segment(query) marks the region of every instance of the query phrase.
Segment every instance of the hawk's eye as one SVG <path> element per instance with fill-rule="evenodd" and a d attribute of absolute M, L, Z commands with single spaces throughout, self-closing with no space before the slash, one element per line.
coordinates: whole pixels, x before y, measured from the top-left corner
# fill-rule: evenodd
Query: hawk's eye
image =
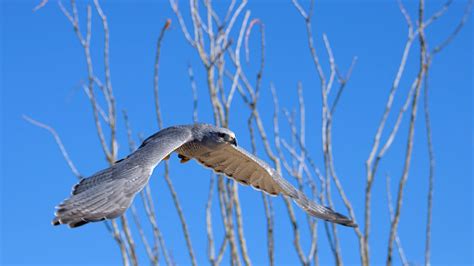
<path fill-rule="evenodd" d="M 226 134 L 224 133 L 220 133 L 219 131 L 218 135 L 219 137 L 224 139 L 226 136 Z"/>

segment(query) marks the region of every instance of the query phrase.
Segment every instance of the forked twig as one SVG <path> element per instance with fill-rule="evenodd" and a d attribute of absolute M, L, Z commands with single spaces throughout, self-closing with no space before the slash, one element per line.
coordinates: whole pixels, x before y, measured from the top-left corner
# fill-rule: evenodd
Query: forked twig
<path fill-rule="evenodd" d="M 189 233 L 189 231 L 179 199 L 176 190 L 175 190 L 169 175 L 169 165 L 168 161 L 165 161 L 165 170 L 164 177 L 169 189 L 176 209 L 180 220 L 184 236 L 186 241 L 187 247 L 191 262 L 194 266 L 198 264 L 195 257 L 193 248 Z M 161 45 L 164 35 L 165 31 L 169 28 L 171 22 L 172 21 L 168 19 L 164 25 L 157 40 L 155 61 L 154 68 L 154 96 L 155 110 L 159 129 L 163 128 L 162 116 L 161 115 L 158 89 L 159 73 L 159 62 L 161 50 Z"/>
<path fill-rule="evenodd" d="M 408 178 L 414 141 L 414 135 L 415 123 L 417 115 L 418 100 L 422 84 L 423 78 L 429 66 L 427 64 L 427 52 L 426 48 L 427 46 L 424 31 L 424 27 L 423 23 L 424 19 L 424 0 L 419 0 L 419 6 L 418 19 L 420 50 L 420 68 L 417 76 L 417 80 L 415 94 L 413 95 L 411 115 L 409 126 L 407 145 L 403 170 L 399 185 L 395 212 L 393 221 L 391 223 L 389 238 L 387 257 L 387 265 L 392 265 L 392 256 L 393 244 L 400 218 L 401 208 L 405 185 Z"/>

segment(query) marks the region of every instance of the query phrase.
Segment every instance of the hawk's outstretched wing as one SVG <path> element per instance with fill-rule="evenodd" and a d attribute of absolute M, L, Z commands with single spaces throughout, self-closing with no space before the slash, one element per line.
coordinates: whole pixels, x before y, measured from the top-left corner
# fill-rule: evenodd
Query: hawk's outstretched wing
<path fill-rule="evenodd" d="M 185 161 L 189 158 L 195 158 L 201 163 L 217 172 L 223 173 L 241 183 L 248 185 L 272 195 L 281 194 L 292 199 L 304 210 L 311 215 L 328 221 L 348 226 L 356 226 L 356 224 L 348 218 L 326 207 L 316 204 L 282 177 L 266 163 L 236 145 L 234 133 L 226 129 L 204 124 L 197 125 L 177 126 L 164 129 L 145 140 L 139 148 L 127 157 L 118 161 L 112 166 L 80 181 L 73 189 L 71 196 L 58 206 L 53 221 L 53 225 L 67 224 L 71 227 L 76 227 L 89 222 L 115 218 L 123 214 L 130 205 L 137 192 L 143 189 L 157 164 L 171 153 L 176 150 Z"/>
<path fill-rule="evenodd" d="M 187 127 L 172 127 L 160 131 L 154 135 L 145 140 L 138 150 L 110 167 L 82 180 L 74 186 L 71 196 L 59 205 L 52 222 L 54 225 L 67 224 L 71 227 L 76 227 L 93 221 L 97 221 L 114 218 L 122 215 L 130 205 L 137 192 L 141 191 L 148 181 L 153 170 L 158 163 L 175 150 L 187 142 L 192 138 L 191 130 Z"/>
<path fill-rule="evenodd" d="M 276 195 L 281 194 L 294 200 L 296 204 L 311 215 L 318 218 L 348 226 L 355 227 L 356 225 L 352 220 L 326 207 L 317 204 L 308 198 L 291 184 L 279 175 L 275 169 L 271 168 L 268 164 L 251 154 L 247 151 L 235 145 L 220 145 L 213 150 L 202 154 L 196 158 L 200 163 L 210 168 L 219 173 L 222 173 L 234 179 L 242 184 L 249 185 L 256 189 L 261 190 L 271 195 Z"/>

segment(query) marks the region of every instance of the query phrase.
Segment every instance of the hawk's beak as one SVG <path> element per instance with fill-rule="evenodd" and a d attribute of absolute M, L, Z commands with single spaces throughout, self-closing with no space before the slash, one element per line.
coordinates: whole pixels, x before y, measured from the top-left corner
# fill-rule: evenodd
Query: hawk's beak
<path fill-rule="evenodd" d="M 235 138 L 232 138 L 229 142 L 235 146 L 237 146 L 237 142 Z"/>

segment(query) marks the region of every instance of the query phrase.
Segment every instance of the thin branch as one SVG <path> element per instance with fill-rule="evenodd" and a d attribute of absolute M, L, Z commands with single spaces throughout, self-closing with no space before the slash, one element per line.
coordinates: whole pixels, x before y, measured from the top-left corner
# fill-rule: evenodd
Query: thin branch
<path fill-rule="evenodd" d="M 235 240 L 233 235 L 233 231 L 232 231 L 228 221 L 230 219 L 228 214 L 225 209 L 229 206 L 226 192 L 222 176 L 218 174 L 218 184 L 217 182 L 218 192 L 219 206 L 225 232 L 225 239 L 222 244 L 217 257 L 216 262 L 219 263 L 222 258 L 224 252 L 227 244 L 225 240 L 229 240 L 231 248 L 231 258 L 233 259 L 234 254 L 236 249 L 235 248 Z"/>
<path fill-rule="evenodd" d="M 176 209 L 180 220 L 183 232 L 186 242 L 191 261 L 194 266 L 197 264 L 192 245 L 187 224 L 184 215 L 176 190 L 175 190 L 169 175 L 169 162 L 165 160 L 165 172 L 164 174 L 165 180 L 168 186 Z M 157 118 L 158 126 L 160 130 L 163 126 L 160 108 L 158 88 L 159 74 L 159 62 L 161 49 L 161 45 L 164 35 L 165 31 L 169 28 L 171 22 L 172 21 L 168 19 L 162 28 L 159 36 L 157 41 L 156 50 L 155 62 L 154 69 L 154 96 L 155 110 Z"/>
<path fill-rule="evenodd" d="M 403 171 L 399 184 L 396 207 L 394 218 L 391 224 L 389 238 L 387 257 L 387 265 L 392 265 L 392 256 L 393 244 L 398 225 L 400 219 L 401 207 L 403 198 L 403 194 L 406 182 L 408 178 L 409 171 L 413 147 L 415 123 L 417 114 L 418 100 L 422 84 L 423 78 L 428 68 L 427 61 L 427 52 L 426 48 L 427 46 L 424 31 L 424 0 L 420 0 L 419 3 L 418 19 L 420 50 L 420 68 L 417 79 L 418 80 L 412 102 L 412 109 L 409 127 L 407 145 Z"/>
<path fill-rule="evenodd" d="M 424 22 L 424 26 L 425 28 L 427 27 L 436 20 L 445 14 L 445 13 L 449 8 L 450 6 L 453 2 L 453 0 L 447 0 L 445 4 L 442 6 L 440 10 L 439 10 L 431 16 L 428 20 Z"/>
<path fill-rule="evenodd" d="M 127 240 L 129 252 L 130 252 L 130 256 L 132 263 L 134 266 L 138 266 L 138 259 L 135 250 L 135 245 L 131 231 L 128 225 L 128 222 L 125 214 L 123 214 L 120 218 L 122 224 L 122 228 L 125 236 L 126 241 Z"/>
<path fill-rule="evenodd" d="M 405 112 L 407 111 L 409 106 L 417 87 L 416 87 L 418 83 L 418 77 L 416 77 L 412 84 L 410 89 L 407 95 L 404 103 L 400 109 L 397 118 L 391 131 L 386 141 L 378 153 L 372 168 L 374 173 L 375 173 L 378 168 L 380 161 L 391 146 L 396 137 L 402 120 Z"/>
<path fill-rule="evenodd" d="M 455 38 L 464 26 L 467 21 L 471 15 L 471 11 L 473 6 L 474 0 L 469 0 L 465 8 L 464 14 L 461 20 L 452 33 L 440 44 L 434 48 L 430 54 L 433 55 L 438 53 L 451 43 Z"/>
<path fill-rule="evenodd" d="M 323 37 L 323 41 L 328 55 L 330 68 L 330 75 L 325 89 L 326 91 L 326 95 L 329 95 L 336 75 L 336 65 L 334 56 L 328 37 L 327 39 L 327 35 L 324 32 Z"/>
<path fill-rule="evenodd" d="M 196 45 L 193 39 L 190 35 L 188 30 L 181 13 L 178 6 L 177 0 L 169 0 L 170 5 L 178 20 L 178 22 L 185 38 L 194 48 Z"/>
<path fill-rule="evenodd" d="M 358 58 L 355 56 L 352 61 L 348 71 L 344 78 L 340 78 L 340 85 L 335 98 L 333 102 L 330 106 L 331 112 L 330 110 L 330 115 L 333 116 L 335 112 L 337 106 L 348 81 L 350 78 L 352 74 L 352 72 L 354 68 Z"/>
<path fill-rule="evenodd" d="M 135 223 L 141 239 L 144 245 L 146 253 L 152 264 L 153 265 L 158 265 L 158 258 L 153 252 L 144 232 L 139 219 L 136 209 L 134 205 L 131 206 L 131 211 L 133 219 Z"/>
<path fill-rule="evenodd" d="M 215 175 L 214 173 L 211 173 L 210 181 L 208 198 L 205 209 L 206 215 L 206 230 L 208 242 L 208 254 L 209 260 L 211 265 L 216 265 L 215 260 L 215 255 L 214 240 L 212 226 L 212 205 L 213 189 L 214 185 Z"/>
<path fill-rule="evenodd" d="M 106 227 L 107 226 L 113 237 L 116 241 L 120 249 L 123 265 L 126 266 L 130 265 L 129 259 L 128 256 L 128 251 L 125 242 L 123 241 L 123 237 L 117 223 L 117 220 L 114 219 L 109 222 L 112 224 L 111 231 L 108 225 L 108 222 L 105 222 Z"/>
<path fill-rule="evenodd" d="M 153 232 L 155 244 L 154 245 L 154 251 L 156 258 L 158 255 L 158 242 L 162 250 L 166 264 L 167 265 L 173 265 L 172 261 L 168 253 L 164 240 L 158 227 L 155 213 L 154 209 L 155 209 L 151 194 L 151 190 L 149 184 L 147 184 L 140 194 L 148 218 L 151 224 Z"/>
<path fill-rule="evenodd" d="M 199 121 L 198 116 L 198 91 L 194 76 L 194 73 L 191 65 L 189 63 L 188 65 L 188 73 L 191 85 L 192 92 L 193 96 L 193 123 L 197 123 Z"/>
<path fill-rule="evenodd" d="M 292 0 L 293 5 L 295 6 L 302 17 L 306 19 L 308 18 L 308 16 L 305 11 L 301 6 L 297 0 Z"/>
<path fill-rule="evenodd" d="M 165 164 L 165 180 L 168 186 L 171 193 L 172 198 L 180 220 L 188 251 L 191 261 L 192 265 L 196 266 L 197 262 L 195 257 L 193 248 L 190 236 L 189 231 L 180 202 L 179 201 L 177 193 L 175 189 L 169 176 L 169 172 L 168 161 L 166 161 Z"/>
<path fill-rule="evenodd" d="M 97 104 L 97 110 L 101 118 L 108 124 L 109 124 L 109 118 L 107 114 L 106 114 L 104 110 L 100 105 L 101 104 Z M 87 85 L 83 85 L 83 90 L 84 92 L 87 96 L 89 100 L 93 100 L 92 98 L 93 96 L 91 94 Z"/>
<path fill-rule="evenodd" d="M 397 1 L 400 11 L 404 17 L 408 27 L 409 33 L 409 35 L 413 34 L 413 25 L 412 20 L 409 14 L 404 5 L 402 0 L 397 0 Z"/>
<path fill-rule="evenodd" d="M 424 105 L 425 123 L 427 142 L 429 161 L 428 187 L 427 206 L 426 236 L 425 245 L 425 265 L 427 266 L 431 265 L 431 259 L 430 261 L 431 251 L 432 213 L 433 207 L 433 194 L 434 188 L 435 166 L 435 159 L 433 145 L 430 113 L 429 104 L 429 100 L 428 71 L 425 76 L 424 87 Z M 428 61 L 428 65 L 431 63 Z"/>
<path fill-rule="evenodd" d="M 156 47 L 155 61 L 154 68 L 154 96 L 155 110 L 157 117 L 159 128 L 163 128 L 161 113 L 159 106 L 159 96 L 158 92 L 159 86 L 159 62 L 161 50 L 161 46 L 164 35 L 166 31 L 169 27 L 171 23 L 171 19 L 168 19 L 165 23 L 160 32 L 159 36 L 157 40 Z"/>
<path fill-rule="evenodd" d="M 230 251 L 231 255 L 230 257 L 230 261 L 232 265 L 241 265 L 239 254 L 237 249 L 237 245 L 235 241 L 234 230 L 234 221 L 232 216 L 232 212 L 234 205 L 234 193 L 235 189 L 231 186 L 236 184 L 231 180 L 227 180 L 226 185 L 227 198 L 225 204 L 225 209 L 227 220 L 226 224 L 229 235 L 230 245 Z M 221 185 L 224 186 L 224 184 L 222 181 Z M 223 176 L 221 176 L 221 180 L 223 180 Z M 226 197 L 226 195 L 223 196 Z"/>
<path fill-rule="evenodd" d="M 58 5 L 60 9 L 65 16 L 73 26 L 77 23 L 76 22 L 71 15 L 64 6 L 61 1 L 58 1 Z"/>
<path fill-rule="evenodd" d="M 50 126 L 33 119 L 28 116 L 24 115 L 22 117 L 28 122 L 32 124 L 41 128 L 45 129 L 51 133 L 55 140 L 60 150 L 62 155 L 72 172 L 78 179 L 82 179 L 82 176 L 79 172 L 70 158 L 68 153 L 55 129 Z"/>
<path fill-rule="evenodd" d="M 401 0 L 398 0 L 399 7 L 406 20 L 408 27 L 408 37 L 403 52 L 401 60 L 389 93 L 384 112 L 375 135 L 371 151 L 365 164 L 367 180 L 366 178 L 365 201 L 365 207 L 364 246 L 364 255 L 367 259 L 367 265 L 369 262 L 369 243 L 371 212 L 371 196 L 372 186 L 377 168 L 378 163 L 380 156 L 373 165 L 374 158 L 380 144 L 382 134 L 384 130 L 386 122 L 390 113 L 396 93 L 398 89 L 401 78 L 404 72 L 408 56 L 415 37 L 413 30 L 413 25 L 409 16 Z"/>
<path fill-rule="evenodd" d="M 230 47 L 232 44 L 232 40 L 230 40 L 225 44 L 224 48 L 220 49 L 218 53 L 214 56 L 209 65 L 208 68 L 213 67 L 222 57 L 225 53 Z"/>
<path fill-rule="evenodd" d="M 109 49 L 109 29 L 106 15 L 104 13 L 100 5 L 98 0 L 94 0 L 94 4 L 102 22 L 104 33 L 104 68 L 105 78 L 106 90 L 103 91 L 105 98 L 107 102 L 108 110 L 108 121 L 111 132 L 110 131 L 111 137 L 110 136 L 111 142 L 110 146 L 112 155 L 116 154 L 117 148 L 118 146 L 116 142 L 116 121 L 115 123 L 116 115 L 115 98 L 113 92 L 111 78 L 110 70 Z"/>
<path fill-rule="evenodd" d="M 240 14 L 247 3 L 247 0 L 242 0 L 241 4 L 238 7 L 234 12 L 225 30 L 224 37 L 224 41 L 226 42 L 235 22 L 237 18 Z"/>
<path fill-rule="evenodd" d="M 394 216 L 394 212 L 392 202 L 392 197 L 390 185 L 390 177 L 387 173 L 386 178 L 386 185 L 387 201 L 389 212 L 390 218 L 390 222 L 393 222 Z M 398 233 L 396 233 L 395 240 L 396 246 L 397 244 L 398 250 L 397 248 L 402 264 L 402 265 L 406 266 L 410 265 L 409 264 L 407 259 L 399 237 Z"/>
<path fill-rule="evenodd" d="M 147 255 L 151 261 L 152 265 L 158 265 L 159 258 L 157 252 L 153 252 L 144 232 L 134 205 L 132 205 L 131 208 L 132 217 L 135 223 L 141 239 L 143 244 L 144 244 Z M 136 146 L 132 136 L 132 132 L 126 110 L 122 110 L 124 120 L 127 133 L 127 137 L 129 146 L 129 151 L 132 152 L 136 149 Z M 158 239 L 155 239 L 155 244 L 157 240 Z"/>
<path fill-rule="evenodd" d="M 299 226 L 292 207 L 291 203 L 287 197 L 283 197 L 286 206 L 288 211 L 288 215 L 292 226 L 293 232 L 293 244 L 297 253 L 298 257 L 300 261 L 304 266 L 309 264 L 301 246 L 299 228 Z M 269 147 L 268 140 L 265 133 L 262 125 L 259 118 L 258 112 L 255 108 L 255 105 L 253 105 L 253 113 L 258 126 L 259 131 L 263 142 L 267 144 L 265 146 L 266 148 L 267 156 L 271 158 L 275 165 L 278 173 L 281 174 L 280 160 L 272 153 Z M 274 111 L 273 119 L 273 123 L 275 139 L 275 144 L 278 155 L 283 155 L 280 149 L 279 140 L 279 126 L 278 119 L 279 107 L 278 98 L 274 87 L 270 86 L 271 90 L 273 99 Z"/>
<path fill-rule="evenodd" d="M 263 35 L 264 31 L 264 25 L 261 21 L 260 19 L 253 19 L 249 24 L 249 25 L 247 28 L 245 35 L 245 40 L 244 44 L 245 50 L 246 60 L 247 64 L 250 60 L 249 39 L 250 35 L 252 30 L 254 26 L 259 25 L 260 25 L 261 34 Z M 264 41 L 262 41 L 262 46 L 264 45 Z M 264 36 L 262 36 L 262 40 L 264 40 Z"/>
<path fill-rule="evenodd" d="M 123 119 L 125 124 L 127 135 L 128 144 L 130 153 L 134 151 L 135 151 L 136 147 L 135 141 L 133 140 L 131 126 L 130 126 L 128 114 L 126 110 L 124 108 L 122 111 Z"/>
<path fill-rule="evenodd" d="M 238 186 L 237 182 L 233 182 L 232 184 L 233 194 L 233 203 L 235 206 L 234 210 L 235 212 L 235 217 L 237 225 L 237 227 L 238 239 L 241 251 L 241 254 L 244 261 L 245 265 L 249 266 L 251 265 L 251 261 L 249 256 L 246 242 L 244 234 L 243 225 L 242 211 L 241 210 L 237 187 Z"/>
<path fill-rule="evenodd" d="M 271 266 L 275 265 L 275 261 L 274 254 L 275 256 L 274 245 L 274 216 L 273 211 L 272 202 L 265 193 L 261 193 L 263 202 L 264 202 L 264 207 L 267 226 L 267 250 L 269 262 L 269 265 Z"/>
<path fill-rule="evenodd" d="M 232 96 L 236 89 L 237 83 L 238 83 L 238 79 L 242 70 L 240 64 L 240 52 L 244 34 L 248 20 L 250 16 L 250 11 L 246 11 L 242 24 L 235 51 L 235 56 L 237 64 L 237 65 L 232 84 L 228 99 L 225 104 L 226 112 L 226 113 L 230 113 L 227 111 L 231 108 L 230 107 L 232 100 Z"/>
<path fill-rule="evenodd" d="M 307 36 L 308 44 L 311 54 L 312 59 L 317 71 L 320 80 L 321 86 L 321 88 L 326 88 L 326 81 L 324 73 L 318 57 L 314 43 L 312 31 L 312 27 L 311 23 L 312 15 L 314 4 L 314 0 L 311 0 L 310 4 L 310 8 L 308 13 L 305 12 L 299 4 L 297 0 L 292 0 L 293 4 L 305 21 Z"/>
<path fill-rule="evenodd" d="M 96 127 L 98 136 L 104 153 L 110 165 L 115 161 L 116 150 L 112 147 L 112 154 L 107 145 L 99 118 L 98 104 L 95 95 L 93 87 L 94 87 L 94 74 L 92 60 L 90 52 L 91 28 L 91 24 L 92 17 L 90 4 L 87 7 L 86 37 L 84 38 L 80 31 L 79 24 L 79 20 L 77 8 L 75 1 L 71 0 L 72 12 L 72 16 L 64 7 L 61 2 L 58 2 L 61 9 L 63 13 L 68 19 L 71 23 L 78 39 L 83 48 L 86 60 L 86 64 L 88 77 L 88 85 L 89 97 L 93 111 L 94 120 Z"/>
<path fill-rule="evenodd" d="M 315 68 L 319 78 L 321 88 L 322 108 L 322 142 L 326 173 L 326 185 L 325 187 L 326 197 L 330 207 L 332 207 L 332 202 L 330 190 L 330 185 L 331 167 L 333 168 L 331 156 L 328 152 L 331 146 L 330 132 L 331 114 L 327 100 L 334 79 L 336 75 L 336 66 L 333 54 L 327 38 L 324 34 L 323 39 L 329 59 L 330 71 L 329 81 L 328 79 L 327 81 L 324 73 L 314 44 L 311 21 L 313 13 L 314 4 L 314 0 L 310 2 L 309 12 L 305 12 L 296 0 L 293 0 L 293 4 L 305 21 L 308 45 Z M 342 264 L 342 260 L 340 252 L 339 241 L 336 226 L 332 225 L 332 232 L 334 236 L 334 247 L 330 240 L 333 253 L 337 264 Z M 361 247 L 361 259 L 363 265 L 367 265 L 366 257 Z M 328 238 L 330 238 L 329 232 L 327 232 Z M 359 242 L 363 245 L 363 240 Z M 300 146 L 304 146 L 301 142 Z"/>
<path fill-rule="evenodd" d="M 220 265 L 223 257 L 224 256 L 224 252 L 226 249 L 227 245 L 229 241 L 229 238 L 226 236 L 225 236 L 220 247 L 217 258 L 216 257 L 215 265 Z"/>
<path fill-rule="evenodd" d="M 35 12 L 42 8 L 47 4 L 49 0 L 42 0 L 40 3 L 33 8 L 33 12 Z"/>

